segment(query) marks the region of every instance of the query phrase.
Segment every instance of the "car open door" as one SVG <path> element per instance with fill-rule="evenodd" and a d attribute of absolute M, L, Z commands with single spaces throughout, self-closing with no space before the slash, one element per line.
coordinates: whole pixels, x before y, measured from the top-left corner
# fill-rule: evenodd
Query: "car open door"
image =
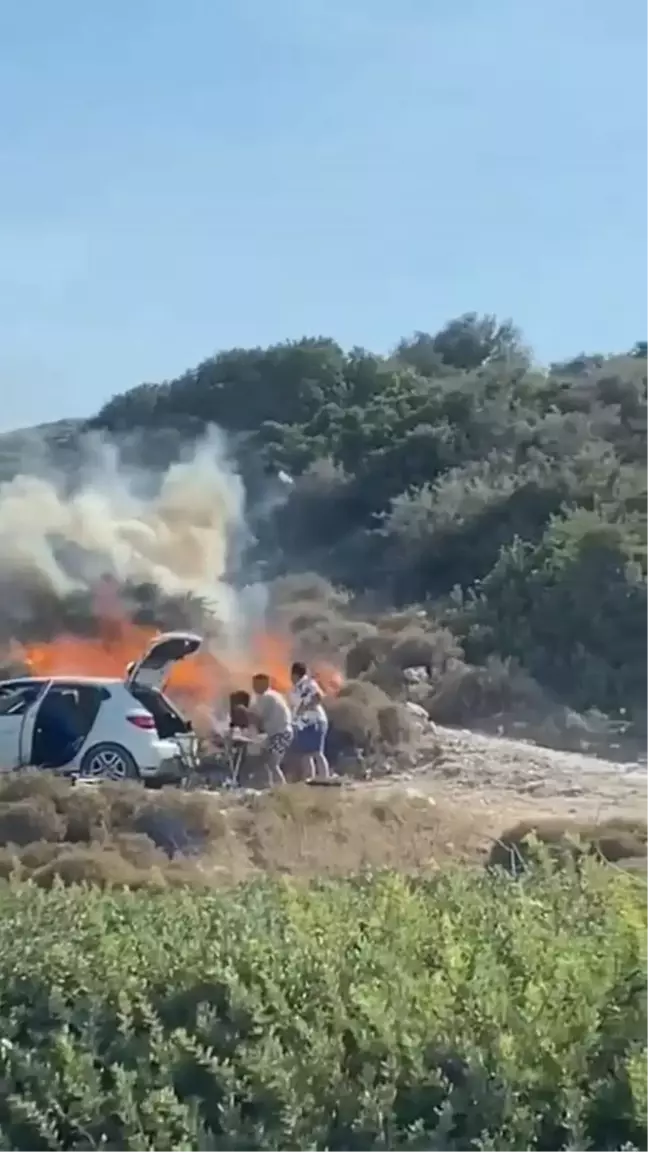
<path fill-rule="evenodd" d="M 179 631 L 161 634 L 155 638 L 140 659 L 127 669 L 126 686 L 140 686 L 162 690 L 175 664 L 198 651 L 202 644 L 202 637 L 188 632 Z"/>
<path fill-rule="evenodd" d="M 28 766 L 31 749 L 31 737 L 39 705 L 49 686 L 50 681 L 21 681 L 0 683 L 0 771 L 10 771 L 23 766 Z"/>

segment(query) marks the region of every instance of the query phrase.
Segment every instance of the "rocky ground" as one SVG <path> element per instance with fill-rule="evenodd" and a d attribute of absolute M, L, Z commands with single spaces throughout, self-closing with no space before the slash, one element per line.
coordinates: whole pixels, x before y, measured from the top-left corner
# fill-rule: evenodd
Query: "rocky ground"
<path fill-rule="evenodd" d="M 589 755 L 540 747 L 531 742 L 484 735 L 471 731 L 436 727 L 422 731 L 416 745 L 389 777 L 369 783 L 369 788 L 381 791 L 400 789 L 412 790 L 443 801 L 451 801 L 484 816 L 488 822 L 506 825 L 527 817 L 546 815 L 588 820 L 606 819 L 616 815 L 645 816 L 647 799 L 646 759 L 620 763 Z"/>

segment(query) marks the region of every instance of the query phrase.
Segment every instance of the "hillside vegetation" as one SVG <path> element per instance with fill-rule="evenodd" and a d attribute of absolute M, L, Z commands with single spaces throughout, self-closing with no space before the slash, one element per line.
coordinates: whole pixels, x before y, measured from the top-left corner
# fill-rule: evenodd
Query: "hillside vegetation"
<path fill-rule="evenodd" d="M 223 351 L 174 381 L 142 385 L 111 399 L 88 424 L 54 426 L 52 454 L 70 464 L 74 439 L 90 427 L 120 438 L 127 457 L 138 431 L 146 431 L 145 459 L 155 467 L 214 422 L 227 431 L 247 482 L 257 543 L 245 560 L 248 569 L 269 576 L 309 569 L 348 589 L 366 612 L 422 604 L 435 625 L 449 629 L 468 664 L 482 666 L 496 658 L 516 661 L 533 681 L 573 709 L 646 718 L 646 343 L 640 343 L 623 355 L 583 355 L 541 371 L 512 324 L 469 314 L 452 321 L 436 334 L 416 333 L 385 357 L 357 348 L 345 353 L 332 339 L 307 339 L 266 348 Z M 287 497 L 272 508 L 258 501 L 280 469 L 294 478 Z"/>
<path fill-rule="evenodd" d="M 269 474 L 283 469 L 296 479 L 288 499 L 257 525 L 258 551 L 274 574 L 288 568 L 313 569 L 357 593 L 372 594 L 378 604 L 423 602 L 454 630 L 470 662 L 483 663 L 490 656 L 515 657 L 534 678 L 578 710 L 646 710 L 646 345 L 642 342 L 624 356 L 583 355 L 540 371 L 513 325 L 469 314 L 450 322 L 437 334 L 417 333 L 385 358 L 357 348 L 346 354 L 332 339 L 309 339 L 267 348 L 222 352 L 176 380 L 159 385 L 145 384 L 110 400 L 90 425 L 119 436 L 140 427 L 157 433 L 156 452 L 168 444 L 169 429 L 191 438 L 213 421 L 234 435 L 253 500 Z"/>

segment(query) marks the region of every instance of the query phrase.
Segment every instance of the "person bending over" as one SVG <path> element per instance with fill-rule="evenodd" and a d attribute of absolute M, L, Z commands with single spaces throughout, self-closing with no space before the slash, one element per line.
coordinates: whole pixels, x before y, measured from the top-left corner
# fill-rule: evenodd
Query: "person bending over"
<path fill-rule="evenodd" d="M 229 699 L 229 725 L 230 731 L 238 730 L 245 732 L 250 726 L 251 718 L 250 713 L 251 697 L 249 693 L 243 690 L 232 692 Z"/>
<path fill-rule="evenodd" d="M 282 767 L 284 757 L 293 740 L 293 728 L 290 708 L 282 695 L 271 687 L 269 676 L 260 672 L 253 677 L 253 687 L 255 698 L 251 712 L 251 717 L 265 737 L 261 750 L 263 764 L 267 772 L 270 785 L 277 782 L 286 783 Z"/>
<path fill-rule="evenodd" d="M 294 662 L 291 668 L 291 678 L 293 687 L 290 697 L 295 734 L 292 749 L 300 758 L 302 765 L 309 773 L 311 778 L 321 778 L 328 779 L 330 775 L 330 767 L 324 751 L 328 728 L 328 718 L 323 705 L 324 694 L 318 683 L 310 674 L 306 665 L 301 662 Z"/>

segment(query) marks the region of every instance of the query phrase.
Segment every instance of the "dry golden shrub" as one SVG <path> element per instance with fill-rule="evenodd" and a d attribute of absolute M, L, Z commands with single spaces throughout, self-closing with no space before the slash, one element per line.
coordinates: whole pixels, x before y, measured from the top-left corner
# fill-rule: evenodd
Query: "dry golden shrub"
<path fill-rule="evenodd" d="M 60 853 L 47 863 L 36 869 L 31 875 L 31 879 L 41 887 L 49 888 L 58 880 L 66 884 L 76 884 L 85 883 L 100 887 L 123 887 L 136 888 L 144 886 L 156 886 L 154 874 L 139 869 L 119 854 L 115 849 L 93 845 L 85 847 L 72 847 Z"/>
<path fill-rule="evenodd" d="M 53 803 L 41 795 L 32 798 L 6 803 L 0 802 L 0 845 L 12 844 L 21 846 L 36 841 L 58 841 L 63 838 L 65 831 L 65 822 L 57 812 Z"/>
<path fill-rule="evenodd" d="M 438 804 L 426 797 L 387 792 L 379 798 L 370 792 L 300 785 L 260 795 L 232 811 L 231 820 L 237 837 L 246 844 L 251 864 L 264 873 L 310 877 L 316 875 L 348 875 L 363 869 L 392 867 L 412 871 L 437 867 L 451 859 L 472 860 L 481 858 L 484 840 L 475 818 Z"/>
<path fill-rule="evenodd" d="M 485 836 L 471 816 L 417 795 L 409 796 L 395 791 L 378 797 L 372 791 L 343 786 L 323 788 L 294 785 L 246 797 L 164 790 L 152 794 L 135 785 L 77 786 L 33 773 L 22 777 L 19 784 L 6 776 L 0 783 L 0 804 L 32 813 L 47 809 L 49 819 L 54 815 L 61 838 L 57 843 L 38 837 L 29 843 L 0 845 L 0 877 L 18 876 L 48 887 L 58 878 L 64 883 L 93 883 L 102 886 L 154 887 L 196 885 L 201 887 L 233 883 L 260 873 L 288 873 L 300 877 L 349 874 L 366 867 L 390 867 L 414 870 L 436 866 L 451 858 L 477 859 L 484 849 Z M 364 684 L 361 694 L 366 704 L 373 702 L 376 717 L 383 697 L 374 686 Z M 65 838 L 66 821 L 90 839 L 70 841 Z M 24 822 L 23 828 L 40 832 L 41 824 Z M 7 804 L 3 793 L 22 797 Z M 347 696 L 355 708 L 359 703 Z"/>
<path fill-rule="evenodd" d="M 516 873 L 532 855 L 534 840 L 543 845 L 555 859 L 595 854 L 610 862 L 617 863 L 629 860 L 645 859 L 647 850 L 647 826 L 645 820 L 616 817 L 600 822 L 581 822 L 571 819 L 550 819 L 544 818 L 523 820 L 501 834 L 493 845 L 489 857 L 489 864 L 494 867 L 500 867 Z"/>

